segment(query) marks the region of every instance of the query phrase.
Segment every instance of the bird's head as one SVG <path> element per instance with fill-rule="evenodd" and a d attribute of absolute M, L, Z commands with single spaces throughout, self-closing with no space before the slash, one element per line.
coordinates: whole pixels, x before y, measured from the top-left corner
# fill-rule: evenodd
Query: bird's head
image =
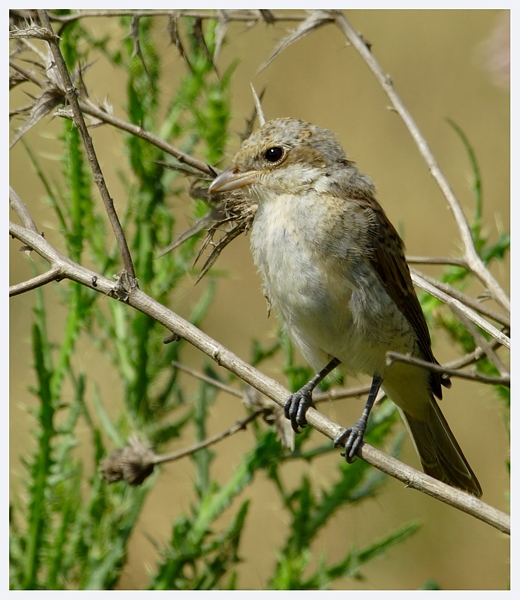
<path fill-rule="evenodd" d="M 226 192 L 242 188 L 245 194 L 261 197 L 267 193 L 283 194 L 289 191 L 295 193 L 319 185 L 320 180 L 325 182 L 327 178 L 333 178 L 337 171 L 350 164 L 342 148 L 331 132 L 312 124 L 290 118 L 279 118 L 266 123 L 244 142 L 233 160 L 232 166 L 217 177 L 210 186 L 209 193 Z"/>

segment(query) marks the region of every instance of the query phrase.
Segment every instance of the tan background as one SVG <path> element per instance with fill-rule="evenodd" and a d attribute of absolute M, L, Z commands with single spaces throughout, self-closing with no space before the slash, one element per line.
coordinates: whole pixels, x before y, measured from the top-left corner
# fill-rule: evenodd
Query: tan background
<path fill-rule="evenodd" d="M 267 117 L 293 116 L 333 129 L 348 154 L 375 181 L 381 203 L 404 237 L 410 255 L 458 255 L 460 247 L 453 218 L 399 117 L 387 109 L 389 102 L 360 58 L 335 28 L 329 25 L 290 47 L 257 77 L 256 71 L 285 32 L 284 25 L 259 25 L 249 31 L 245 24 L 232 24 L 218 64 L 224 68 L 237 56 L 241 59 L 233 83 L 233 129 L 240 132 L 252 106 L 249 81 L 259 89 L 269 83 L 263 106 Z M 499 231 L 509 231 L 509 90 L 496 85 L 485 67 L 486 41 L 497 23 L 500 11 L 347 11 L 351 24 L 373 45 L 372 50 L 406 104 L 469 215 L 473 209 L 469 180 L 470 168 L 460 140 L 444 119 L 448 116 L 460 125 L 473 144 L 483 175 L 485 228 L 493 240 Z M 377 499 L 340 511 L 314 546 L 315 557 L 326 551 L 330 561 L 338 560 L 351 545 L 360 548 L 412 519 L 422 521 L 422 530 L 412 538 L 362 570 L 365 581 L 345 581 L 340 587 L 351 589 L 416 589 L 431 577 L 445 589 L 505 589 L 509 583 L 509 539 L 492 528 L 390 480 Z M 501 403 L 484 387 L 456 381 L 441 406 L 484 488 L 483 500 L 507 512 L 508 479 L 505 465 L 509 442 L 502 422 Z M 217 296 L 203 329 L 246 360 L 253 337 L 268 342 L 277 326 L 273 318 L 267 321 L 264 301 L 248 249 L 248 240 L 242 237 L 225 250 L 217 266 L 230 274 L 219 282 Z M 170 534 L 172 521 L 189 507 L 193 470 L 188 459 L 164 467 L 132 539 L 128 565 L 120 585 L 125 589 L 146 586 L 148 569 L 153 569 L 156 555 L 148 536 L 165 543 Z M 32 383 L 30 341 L 31 308 L 34 297 L 31 293 L 11 299 L 11 449 L 12 491 L 20 491 L 18 479 L 24 472 L 19 460 L 30 442 L 27 408 L 36 405 L 26 386 Z M 273 568 L 276 552 L 285 535 L 284 515 L 269 483 L 260 476 L 244 495 L 253 498 L 241 552 L 244 562 L 239 568 L 240 588 L 262 587 Z M 39 226 L 61 246 L 49 208 L 42 206 L 43 192 L 19 143 L 11 155 L 11 183 L 32 207 Z M 118 179 L 119 158 L 121 133 L 102 127 L 92 133 L 112 195 L 123 204 L 125 196 Z M 252 443 L 247 431 L 219 445 L 215 472 L 223 483 Z M 82 341 L 74 364 L 94 371 L 115 414 L 123 404 L 109 373 L 100 374 L 99 356 Z M 125 78 L 101 65 L 94 67 L 87 83 L 95 88 L 98 101 L 107 96 L 119 106 Z M 337 454 L 315 461 L 312 467 L 288 465 L 283 472 L 289 483 L 306 471 L 316 486 L 334 476 Z M 221 431 L 244 413 L 236 399 L 221 394 L 214 407 L 210 433 Z M 48 120 L 28 135 L 29 142 L 39 145 L 44 167 L 54 168 L 55 142 L 50 138 Z M 184 66 L 159 25 L 156 32 L 165 38 L 164 67 L 172 77 L 163 91 L 166 98 Z M 362 406 L 358 400 L 322 407 L 327 414 L 344 425 L 355 420 Z M 11 260 L 12 284 L 32 275 L 26 259 L 12 243 Z M 185 316 L 201 290 L 188 285 L 179 293 L 173 309 Z M 440 333 L 434 332 L 436 354 L 441 362 L 455 355 Z M 172 210 L 187 213 L 189 198 L 172 199 Z M 508 288 L 508 263 L 492 272 Z M 57 309 L 50 320 L 58 333 L 63 326 L 63 313 Z M 416 466 L 418 462 L 407 439 L 403 459 Z M 278 363 L 264 370 L 283 382 Z M 89 23 L 97 33 L 107 24 L 93 19 Z M 231 158 L 240 143 L 235 136 L 228 151 Z M 190 351 L 194 366 L 200 364 L 199 353 Z M 182 216 L 177 223 L 179 231 L 188 223 Z"/>

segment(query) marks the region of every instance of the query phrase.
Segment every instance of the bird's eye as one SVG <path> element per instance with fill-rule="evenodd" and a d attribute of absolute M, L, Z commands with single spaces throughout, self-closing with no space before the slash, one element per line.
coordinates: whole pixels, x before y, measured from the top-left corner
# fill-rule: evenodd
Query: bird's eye
<path fill-rule="evenodd" d="M 281 159 L 284 154 L 284 152 L 283 148 L 279 147 L 272 147 L 268 149 L 267 149 L 264 155 L 265 159 L 270 162 L 273 163 L 277 162 Z"/>

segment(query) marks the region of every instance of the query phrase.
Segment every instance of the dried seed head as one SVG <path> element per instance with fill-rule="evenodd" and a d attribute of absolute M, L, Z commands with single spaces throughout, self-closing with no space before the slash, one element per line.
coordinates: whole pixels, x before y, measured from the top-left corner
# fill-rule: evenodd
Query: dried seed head
<path fill-rule="evenodd" d="M 128 445 L 121 449 L 116 450 L 103 460 L 100 466 L 100 470 L 108 483 L 112 483 L 123 479 L 130 485 L 141 485 L 145 480 L 153 471 L 155 463 L 155 454 L 149 449 L 134 435 L 128 441 Z"/>

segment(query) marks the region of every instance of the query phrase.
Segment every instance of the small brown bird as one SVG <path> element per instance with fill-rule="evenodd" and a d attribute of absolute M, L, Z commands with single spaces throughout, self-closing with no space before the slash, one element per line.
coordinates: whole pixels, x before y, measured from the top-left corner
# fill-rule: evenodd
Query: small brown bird
<path fill-rule="evenodd" d="M 438 364 L 432 353 L 429 331 L 414 289 L 404 254 L 404 244 L 375 197 L 375 187 L 348 158 L 331 131 L 288 117 L 267 122 L 243 143 L 230 168 L 212 182 L 208 192 L 224 192 L 239 189 L 258 206 L 251 231 L 251 249 L 256 264 L 263 278 L 265 294 L 317 375 L 286 401 L 285 412 L 296 432 L 306 425 L 305 413 L 312 404 L 312 391 L 321 380 L 340 363 L 349 374 L 366 373 L 373 378 L 366 406 L 360 419 L 335 440 L 336 445 L 344 446 L 347 460 L 351 461 L 362 442 L 370 411 L 381 386 L 399 408 L 411 434 L 425 472 L 443 482 L 478 496 L 483 492 L 433 396 L 442 399 L 441 385 L 450 387 L 449 380 L 436 373 L 402 363 L 386 364 L 386 351 L 405 353 Z"/>

